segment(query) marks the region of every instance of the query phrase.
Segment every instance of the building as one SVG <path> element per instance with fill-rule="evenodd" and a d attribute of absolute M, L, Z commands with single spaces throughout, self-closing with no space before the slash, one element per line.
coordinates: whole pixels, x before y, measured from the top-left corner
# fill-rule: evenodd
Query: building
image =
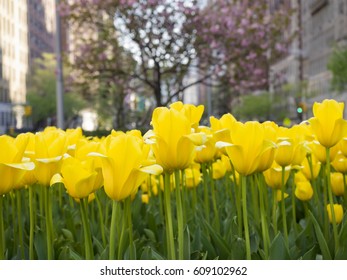
<path fill-rule="evenodd" d="M 54 52 L 55 14 L 55 0 L 1 0 L 0 3 L 0 134 L 6 133 L 10 129 L 26 129 L 30 124 L 30 108 L 26 107 L 27 78 L 34 59 L 40 57 L 43 52 Z"/>
<path fill-rule="evenodd" d="M 29 65 L 33 65 L 32 64 L 35 58 L 40 58 L 43 52 L 53 53 L 55 48 L 54 40 L 55 26 L 55 0 L 28 0 L 28 29 L 29 35 L 28 39 L 29 49 Z"/>
<path fill-rule="evenodd" d="M 25 113 L 24 106 L 26 99 L 26 79 L 28 71 L 28 52 L 29 54 L 28 39 L 27 10 L 27 0 L 1 0 L 0 3 L 0 134 L 5 132 L 10 128 L 16 128 L 20 129 L 24 126 L 23 119 Z"/>
<path fill-rule="evenodd" d="M 294 109 L 298 102 L 305 102 L 310 107 L 314 101 L 333 97 L 341 100 L 346 99 L 344 95 L 336 96 L 338 94 L 331 90 L 331 74 L 327 68 L 327 64 L 335 46 L 347 46 L 347 0 L 288 0 L 290 5 L 297 11 L 293 14 L 291 28 L 286 32 L 298 32 L 289 49 L 287 55 L 274 63 L 270 69 L 271 85 L 271 89 L 276 95 L 282 86 L 287 84 L 287 89 L 291 89 L 287 94 L 287 101 Z M 275 7 L 285 2 L 289 3 L 284 0 L 271 0 L 270 7 Z"/>

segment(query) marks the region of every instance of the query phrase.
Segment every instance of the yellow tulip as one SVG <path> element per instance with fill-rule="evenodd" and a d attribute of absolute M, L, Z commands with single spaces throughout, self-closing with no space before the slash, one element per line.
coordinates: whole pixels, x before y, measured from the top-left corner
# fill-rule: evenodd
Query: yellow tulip
<path fill-rule="evenodd" d="M 317 158 L 319 162 L 324 163 L 322 164 L 326 163 L 326 148 L 323 146 L 317 141 L 313 141 L 309 143 L 308 144 L 308 145 L 311 150 L 313 155 Z M 335 146 L 333 146 L 330 150 L 330 162 L 333 162 L 337 154 L 338 150 L 339 149 L 337 145 Z"/>
<path fill-rule="evenodd" d="M 302 171 L 298 171 L 300 172 L 296 172 L 294 176 L 294 183 L 297 184 L 300 182 L 304 182 L 308 181 L 308 180 Z"/>
<path fill-rule="evenodd" d="M 201 128 L 200 127 L 199 132 L 204 133 L 206 134 L 206 138 L 207 138 L 206 142 L 196 150 L 196 154 L 194 160 L 199 163 L 205 163 L 213 161 L 216 155 L 217 151 L 216 146 L 215 148 L 216 139 L 213 137 L 212 130 L 207 128 Z"/>
<path fill-rule="evenodd" d="M 335 218 L 336 224 L 338 224 L 342 222 L 343 218 L 343 209 L 342 205 L 338 204 L 333 204 L 333 210 L 335 214 Z M 331 206 L 329 203 L 326 208 L 327 210 L 330 223 L 332 223 L 332 219 Z"/>
<path fill-rule="evenodd" d="M 317 139 L 322 146 L 329 148 L 335 146 L 342 138 L 346 134 L 347 130 L 347 122 L 343 118 L 344 103 L 333 100 L 325 100 L 321 103 L 315 102 L 313 106 L 313 113 L 314 117 L 309 120 L 310 125 L 313 132 L 316 135 Z"/>
<path fill-rule="evenodd" d="M 277 190 L 276 193 L 276 201 L 281 202 L 282 200 L 282 194 L 281 190 Z M 289 195 L 286 193 L 284 193 L 284 199 L 286 199 Z"/>
<path fill-rule="evenodd" d="M 149 195 L 147 194 L 143 194 L 142 193 L 141 198 L 142 203 L 147 204 L 149 203 Z"/>
<path fill-rule="evenodd" d="M 0 146 L 2 150 L 0 154 L 0 195 L 7 193 L 14 187 L 19 187 L 26 172 L 34 169 L 35 167 L 34 163 L 27 161 L 22 161 L 25 149 L 28 142 L 28 138 L 27 135 L 21 134 L 15 138 L 5 135 L 0 136 Z"/>
<path fill-rule="evenodd" d="M 293 138 L 280 138 L 278 143 L 277 144 L 277 148 L 275 152 L 275 156 L 274 159 L 280 166 L 299 165 L 301 164 L 304 159 L 306 155 L 307 151 L 304 145 L 304 142 L 298 142 L 300 143 L 295 142 Z"/>
<path fill-rule="evenodd" d="M 306 157 L 302 163 L 302 172 L 308 180 L 311 180 L 317 178 L 319 174 L 321 166 L 321 163 L 317 161 L 316 157 L 312 155 L 311 154 L 312 168 L 312 173 L 314 174 L 311 174 L 311 171 L 309 161 Z"/>
<path fill-rule="evenodd" d="M 345 176 L 341 173 L 336 172 L 332 172 L 330 175 L 331 180 L 331 184 L 332 192 L 337 196 L 342 196 L 344 193 L 344 183 L 343 176 Z"/>
<path fill-rule="evenodd" d="M 194 188 L 198 186 L 202 180 L 202 176 L 200 170 L 200 166 L 198 165 L 193 165 L 192 167 L 185 169 L 184 173 L 185 175 L 185 186 L 188 188 Z"/>
<path fill-rule="evenodd" d="M 89 168 L 86 162 L 81 162 L 73 157 L 69 157 L 63 160 L 61 168 L 61 174 L 56 174 L 52 177 L 50 185 L 54 185 L 56 183 L 63 183 L 67 191 L 70 196 L 77 199 L 81 199 L 89 196 L 93 191 L 102 185 L 94 186 L 100 182 L 96 182 L 97 177 L 97 173 Z"/>
<path fill-rule="evenodd" d="M 224 177 L 226 173 L 226 168 L 223 162 L 219 159 L 217 161 L 213 162 L 212 167 L 212 177 L 215 181 L 216 180 L 220 179 Z"/>
<path fill-rule="evenodd" d="M 296 183 L 295 194 L 295 195 L 299 200 L 303 201 L 307 201 L 311 199 L 313 195 L 313 189 L 310 182 L 306 180 L 307 181 L 300 181 Z"/>
<path fill-rule="evenodd" d="M 79 126 L 78 128 L 72 129 L 67 129 L 66 132 L 67 139 L 68 145 L 68 153 L 72 156 L 74 156 L 74 152 L 75 150 L 76 144 L 83 136 L 82 130 Z"/>
<path fill-rule="evenodd" d="M 66 154 L 68 145 L 66 134 L 65 132 L 56 128 L 50 127 L 41 132 L 37 133 L 35 136 L 35 150 L 34 161 L 36 166 L 34 174 L 36 178 L 39 183 L 45 186 L 49 186 L 51 179 L 55 174 L 60 173 L 61 163 L 64 155 Z"/>
<path fill-rule="evenodd" d="M 152 148 L 158 164 L 161 165 L 166 172 L 170 173 L 176 170 L 182 170 L 187 168 L 192 163 L 195 152 L 195 145 L 202 145 L 206 139 L 206 135 L 203 133 L 191 133 L 191 123 L 184 114 L 176 110 L 163 107 L 159 107 L 154 110 L 152 118 L 152 122 L 154 137 L 152 137 Z"/>
<path fill-rule="evenodd" d="M 332 165 L 337 172 L 340 172 L 344 174 L 347 174 L 347 157 L 343 155 L 345 154 L 340 153 L 339 152 L 332 163 Z"/>
<path fill-rule="evenodd" d="M 343 137 L 339 143 L 339 148 L 342 153 L 346 158 L 347 156 L 347 139 L 345 136 L 344 139 Z"/>
<path fill-rule="evenodd" d="M 116 201 L 121 201 L 135 193 L 140 185 L 146 178 L 147 174 L 159 175 L 162 171 L 162 168 L 158 165 L 143 166 L 143 164 L 146 160 L 148 153 L 143 147 L 143 144 L 139 142 L 137 137 L 129 134 L 123 134 L 116 137 L 110 135 L 105 140 L 107 143 L 106 150 L 106 154 L 104 155 L 96 153 L 89 154 L 100 157 L 102 161 L 102 171 L 104 179 L 104 188 L 107 195 L 112 199 Z"/>
<path fill-rule="evenodd" d="M 270 187 L 276 189 L 281 189 L 282 183 L 282 169 L 283 168 L 274 166 L 263 172 L 266 184 Z M 284 180 L 285 185 L 290 175 L 290 167 L 286 167 L 285 169 Z"/>
<path fill-rule="evenodd" d="M 256 122 L 246 122 L 245 124 L 238 122 L 234 124 L 233 130 L 231 134 L 231 143 L 221 142 L 217 142 L 217 147 L 224 148 L 226 151 L 236 171 L 242 175 L 249 175 L 254 173 L 258 171 L 259 166 L 262 161 L 264 155 L 267 151 L 275 148 L 275 144 L 272 142 L 264 139 L 264 130 L 260 123 Z"/>
<path fill-rule="evenodd" d="M 170 106 L 171 109 L 174 109 L 184 114 L 189 121 L 192 128 L 196 129 L 197 128 L 201 118 L 204 111 L 204 106 L 202 105 L 194 106 L 196 105 L 188 104 L 184 104 L 180 101 L 173 103 Z"/>

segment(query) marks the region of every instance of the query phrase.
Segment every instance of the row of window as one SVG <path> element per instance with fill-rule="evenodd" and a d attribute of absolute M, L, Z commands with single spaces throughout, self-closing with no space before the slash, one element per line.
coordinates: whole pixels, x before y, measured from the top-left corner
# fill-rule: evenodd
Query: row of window
<path fill-rule="evenodd" d="M 14 122 L 14 117 L 12 112 L 8 112 L 0 111 L 0 126 L 5 126 L 3 127 L 9 128 Z"/>

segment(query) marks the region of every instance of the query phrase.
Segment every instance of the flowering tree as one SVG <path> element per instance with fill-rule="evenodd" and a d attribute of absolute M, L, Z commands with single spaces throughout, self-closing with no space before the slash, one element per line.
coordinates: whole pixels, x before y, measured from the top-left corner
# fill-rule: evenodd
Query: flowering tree
<path fill-rule="evenodd" d="M 271 12 L 265 0 L 253 1 L 215 0 L 204 6 L 200 5 L 194 0 L 105 0 L 76 0 L 70 5 L 67 0 L 61 4 L 61 14 L 78 27 L 87 26 L 88 30 L 93 30 L 96 35 L 88 36 L 83 32 L 79 34 L 82 42 L 74 51 L 75 59 L 73 63 L 83 76 L 95 78 L 105 77 L 113 83 L 124 82 L 129 85 L 140 85 L 151 93 L 155 99 L 157 106 L 165 105 L 181 94 L 188 88 L 194 85 L 207 82 L 231 88 L 234 93 L 242 93 L 250 90 L 266 88 L 268 83 L 267 77 L 269 61 L 284 51 L 284 45 L 279 43 L 283 38 L 283 31 L 289 22 L 289 16 L 280 9 Z M 195 80 L 185 78 L 192 68 L 197 68 Z"/>

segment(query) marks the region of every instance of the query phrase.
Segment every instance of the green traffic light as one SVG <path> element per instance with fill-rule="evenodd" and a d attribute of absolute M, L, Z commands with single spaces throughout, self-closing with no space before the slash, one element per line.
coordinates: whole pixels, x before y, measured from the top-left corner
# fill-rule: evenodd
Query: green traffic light
<path fill-rule="evenodd" d="M 298 107 L 297 110 L 298 113 L 303 113 L 303 109 L 300 107 Z"/>

